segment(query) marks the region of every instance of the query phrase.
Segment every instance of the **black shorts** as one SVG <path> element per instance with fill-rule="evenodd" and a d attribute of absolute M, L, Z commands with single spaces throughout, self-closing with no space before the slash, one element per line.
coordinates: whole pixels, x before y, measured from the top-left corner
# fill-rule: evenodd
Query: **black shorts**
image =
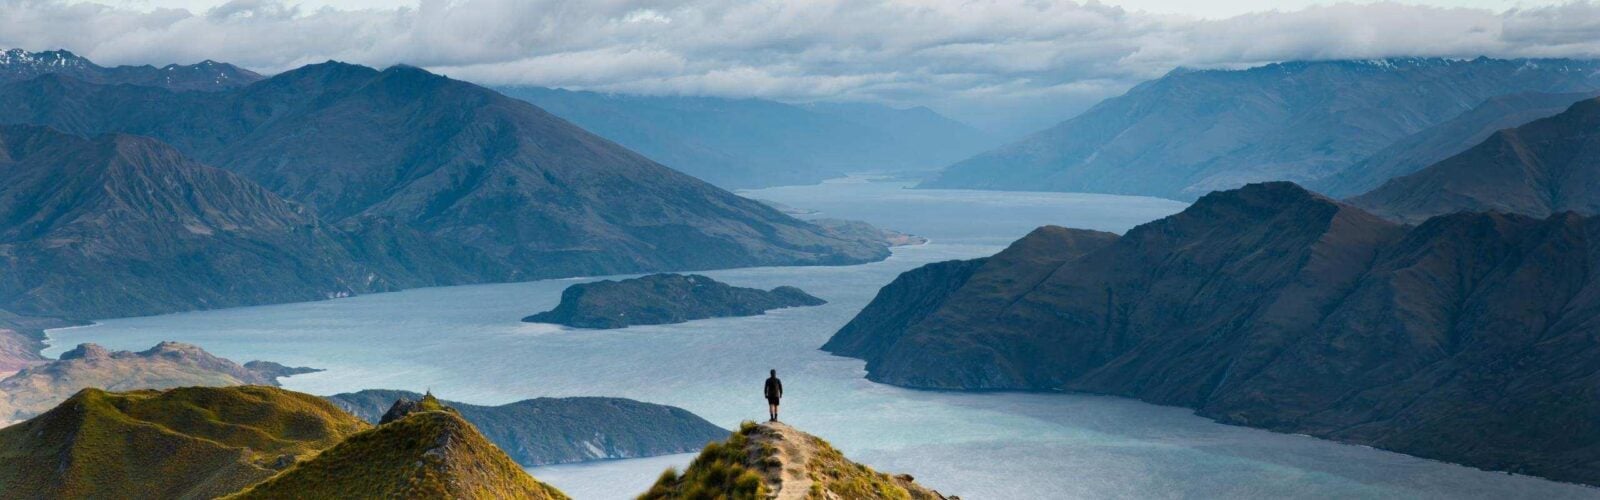
<path fill-rule="evenodd" d="M 776 397 L 767 397 L 767 402 L 768 400 L 769 405 L 779 405 L 780 398 Z"/>

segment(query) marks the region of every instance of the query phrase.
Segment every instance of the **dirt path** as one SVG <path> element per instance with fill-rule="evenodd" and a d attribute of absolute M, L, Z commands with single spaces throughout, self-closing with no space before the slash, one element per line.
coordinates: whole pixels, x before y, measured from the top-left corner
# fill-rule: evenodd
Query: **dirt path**
<path fill-rule="evenodd" d="M 806 471 L 807 465 L 817 450 L 808 437 L 783 423 L 769 422 L 760 425 L 764 430 L 752 436 L 752 441 L 758 444 L 770 444 L 777 450 L 776 457 L 780 460 L 779 477 L 769 479 L 768 484 L 776 489 L 776 500 L 805 500 L 813 482 Z"/>

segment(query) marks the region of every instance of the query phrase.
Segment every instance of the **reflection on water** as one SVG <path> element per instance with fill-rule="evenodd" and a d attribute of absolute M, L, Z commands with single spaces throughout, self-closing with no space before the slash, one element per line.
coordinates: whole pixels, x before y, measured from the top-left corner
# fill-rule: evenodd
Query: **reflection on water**
<path fill-rule="evenodd" d="M 745 194 L 819 212 L 816 216 L 854 218 L 932 238 L 931 244 L 898 249 L 887 261 L 850 267 L 762 268 L 707 272 L 714 278 L 741 286 L 795 285 L 830 302 L 824 306 L 773 311 L 767 315 L 602 331 L 573 330 L 518 322 L 519 317 L 553 307 L 570 280 L 423 289 L 329 301 L 112 320 L 93 327 L 53 332 L 53 355 L 79 342 L 92 341 L 123 349 L 143 349 L 163 339 L 192 342 L 222 356 L 239 360 L 264 359 L 328 370 L 286 379 L 287 388 L 321 394 L 376 388 L 424 390 L 467 403 L 496 404 L 537 396 L 620 396 L 684 407 L 726 428 L 766 415 L 759 389 L 769 367 L 785 378 L 785 420 L 833 442 L 851 456 L 883 470 L 910 473 L 927 485 L 969 499 L 1105 497 L 1312 497 L 1557 498 L 1595 495 L 1594 489 L 1480 471 L 1354 446 L 1217 424 L 1179 408 L 1160 407 L 1123 399 L 1081 395 L 997 393 L 977 394 L 912 391 L 865 381 L 863 363 L 815 350 L 899 273 L 927 262 L 988 255 L 1041 223 L 1117 231 L 1182 209 L 1182 204 L 1166 200 L 1098 195 L 906 190 L 897 184 L 853 181 L 768 189 Z M 688 455 L 538 468 L 532 472 L 579 498 L 625 498 L 642 491 L 666 466 L 686 464 Z"/>

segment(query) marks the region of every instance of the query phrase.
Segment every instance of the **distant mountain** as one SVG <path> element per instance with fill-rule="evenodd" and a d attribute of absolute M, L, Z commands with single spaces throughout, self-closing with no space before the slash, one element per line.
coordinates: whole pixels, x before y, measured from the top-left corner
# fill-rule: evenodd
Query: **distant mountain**
<path fill-rule="evenodd" d="M 887 288 L 864 311 L 910 316 L 910 324 L 858 318 L 828 345 L 868 361 L 869 379 L 905 386 L 944 389 L 1070 390 L 1133 397 L 1160 404 L 1186 406 L 1219 421 L 1369 445 L 1424 457 L 1587 484 L 1600 484 L 1600 428 L 1591 424 L 1600 409 L 1600 345 L 1591 340 L 1600 307 L 1600 219 L 1563 214 L 1542 220 L 1500 213 L 1453 214 L 1406 227 L 1286 183 L 1267 183 L 1207 195 L 1179 214 L 1136 227 L 1103 247 L 1082 253 L 1063 245 L 1015 245 L 1059 250 L 1059 259 L 1040 256 L 1027 265 L 926 275 L 966 281 L 961 285 L 923 284 L 919 288 L 957 290 L 929 310 L 898 311 L 904 296 Z"/>
<path fill-rule="evenodd" d="M 1144 195 L 1191 200 L 1208 192 L 1266 180 L 1314 181 L 1336 175 L 1400 140 L 1461 115 L 1494 97 L 1527 92 L 1554 93 L 1593 92 L 1600 88 L 1600 62 L 1564 60 L 1479 60 L 1409 59 L 1277 63 L 1245 70 L 1178 70 L 1101 103 L 1081 115 L 1018 142 L 952 165 L 922 187 L 1095 192 Z"/>
<path fill-rule="evenodd" d="M 1008 307 L 1006 302 L 1038 285 L 1068 261 L 1109 245 L 1118 238 L 1114 233 L 1046 226 L 1031 232 L 994 256 L 963 261 L 950 261 L 928 264 L 904 273 L 882 288 L 876 297 L 855 317 L 835 334 L 821 349 L 834 354 L 868 360 L 868 370 L 874 370 L 879 362 L 895 351 L 896 344 L 910 332 L 927 322 L 952 321 L 981 321 Z"/>
<path fill-rule="evenodd" d="M 44 165 L 0 171 L 14 183 L 0 187 L 0 203 L 10 202 L 8 243 L 16 244 L 0 274 L 0 306 L 27 314 L 99 317 L 311 299 L 415 286 L 638 272 L 766 265 L 825 265 L 867 262 L 889 254 L 883 243 L 845 239 L 666 168 L 529 105 L 479 87 L 403 66 L 382 70 L 328 62 L 297 69 L 233 90 L 181 93 L 158 87 L 97 84 L 54 73 L 0 85 L 0 121 L 44 125 L 75 134 L 135 134 L 161 140 L 115 135 L 93 139 L 95 147 L 39 148 L 20 142 L 9 151 L 19 164 L 37 156 Z M 124 188 L 151 191 L 100 196 Z M 199 164 L 221 166 L 241 179 Z M 48 211 L 35 210 L 35 202 L 51 204 Z"/>
<path fill-rule="evenodd" d="M 1461 211 L 1495 211 L 1521 214 L 1541 218 L 1565 211 L 1591 215 L 1600 214 L 1600 99 L 1590 98 L 1576 103 L 1562 113 L 1517 127 L 1498 131 L 1476 146 L 1410 175 L 1391 180 L 1376 190 L 1351 199 L 1351 203 L 1381 215 L 1408 222 L 1420 222 L 1432 216 Z"/>
<path fill-rule="evenodd" d="M 709 444 L 681 474 L 669 468 L 647 492 L 639 496 L 639 500 L 669 500 L 699 498 L 746 498 L 883 500 L 945 500 L 945 496 L 919 484 L 909 475 L 890 475 L 850 460 L 826 441 L 779 422 L 757 424 L 746 422 L 724 442 Z"/>
<path fill-rule="evenodd" d="M 496 406 L 481 406 L 445 401 L 441 403 L 459 411 L 460 415 L 518 463 L 526 467 L 597 460 L 645 457 L 699 451 L 706 443 L 726 436 L 726 431 L 683 409 L 618 398 L 580 397 L 576 398 L 537 398 Z M 397 400 L 421 401 L 425 395 L 407 391 L 383 390 L 365 390 L 326 397 L 331 402 L 369 422 L 377 423 Z"/>
<path fill-rule="evenodd" d="M 160 87 L 173 90 L 214 91 L 241 87 L 262 79 L 263 75 L 229 64 L 207 60 L 193 65 L 137 66 L 102 67 L 85 58 L 64 50 L 47 51 L 34 53 L 19 49 L 0 50 L 0 82 L 28 80 L 46 74 L 57 74 L 88 82 L 104 84 L 123 84 Z"/>
<path fill-rule="evenodd" d="M 1378 187 L 1390 179 L 1408 175 L 1473 147 L 1499 130 L 1515 127 L 1562 112 L 1576 102 L 1594 97 L 1595 93 L 1552 94 L 1543 93 L 1521 93 L 1492 98 L 1461 115 L 1397 141 L 1384 149 L 1333 176 L 1318 180 L 1307 187 L 1330 196 L 1343 198 L 1358 195 Z"/>
<path fill-rule="evenodd" d="M 193 387 L 160 391 L 107 392 L 97 389 L 85 389 L 53 409 L 22 424 L 0 429 L 0 490 L 6 498 L 105 498 L 138 499 L 217 498 L 269 477 L 298 460 L 313 455 L 366 428 L 366 424 L 316 397 L 267 387 L 250 386 L 222 388 Z"/>
<path fill-rule="evenodd" d="M 687 275 L 662 273 L 617 281 L 607 280 L 572 285 L 565 289 L 556 308 L 523 318 L 524 322 L 551 323 L 581 328 L 612 329 L 636 325 L 671 324 L 706 318 L 752 316 L 774 309 L 821 305 L 827 302 L 792 286 L 782 286 L 769 290 L 732 286 L 701 275 Z"/>
<path fill-rule="evenodd" d="M 566 495 L 529 475 L 455 411 L 428 397 L 406 414 L 392 421 L 353 435 L 310 459 L 297 463 L 282 473 L 229 497 L 239 499 L 314 498 L 444 498 L 567 499 Z"/>
<path fill-rule="evenodd" d="M 21 369 L 48 361 L 38 353 L 45 347 L 45 329 L 75 326 L 78 322 L 68 321 L 57 318 L 26 316 L 0 309 L 0 378 L 4 378 Z"/>
<path fill-rule="evenodd" d="M 898 109 L 875 104 L 843 103 L 792 105 L 768 100 L 609 94 L 534 87 L 506 87 L 497 89 L 510 96 L 523 99 L 668 166 L 726 188 L 750 188 L 789 184 L 808 184 L 854 172 L 875 171 L 932 170 L 998 144 L 984 133 L 925 108 Z"/>
<path fill-rule="evenodd" d="M 164 342 L 140 352 L 110 351 L 96 344 L 86 343 L 62 354 L 59 360 L 32 365 L 0 381 L 0 425 L 30 418 L 53 407 L 86 388 L 122 391 L 197 386 L 277 385 L 280 377 L 319 371 L 311 368 L 292 368 L 269 362 L 253 361 L 242 365 L 213 355 L 194 345 L 172 342 Z"/>
<path fill-rule="evenodd" d="M 429 274 L 450 275 L 454 262 L 429 261 L 434 268 L 415 273 L 385 254 L 371 252 L 340 229 L 320 221 L 314 214 L 235 174 L 199 164 L 157 140 L 114 133 L 88 139 L 34 126 L 0 126 L 0 293 L 0 306 L 20 313 L 95 318 L 276 302 L 309 300 L 437 283 Z M 454 277 L 469 271 L 454 270 Z"/>

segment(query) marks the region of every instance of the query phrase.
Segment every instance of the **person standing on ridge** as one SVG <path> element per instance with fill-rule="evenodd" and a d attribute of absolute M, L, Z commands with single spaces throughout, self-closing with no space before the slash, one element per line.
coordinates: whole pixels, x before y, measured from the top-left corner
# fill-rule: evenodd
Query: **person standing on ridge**
<path fill-rule="evenodd" d="M 776 375 L 776 369 L 770 371 L 770 376 L 765 382 L 764 394 L 769 405 L 770 421 L 778 422 L 779 402 L 783 392 L 783 387 L 781 381 Z"/>

